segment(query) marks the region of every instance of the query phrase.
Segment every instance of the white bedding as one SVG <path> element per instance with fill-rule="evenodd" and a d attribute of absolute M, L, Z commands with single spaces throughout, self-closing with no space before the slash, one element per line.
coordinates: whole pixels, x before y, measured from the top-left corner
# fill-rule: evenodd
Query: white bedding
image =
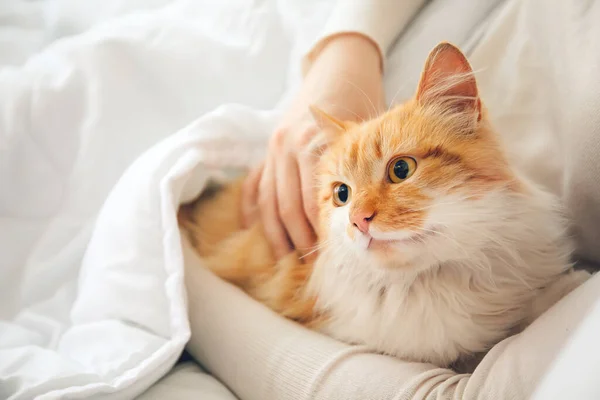
<path fill-rule="evenodd" d="M 299 59 L 324 24 L 331 1 L 268 0 L 263 2 L 192 0 L 118 0 L 104 1 L 50 0 L 39 2 L 10 0 L 0 4 L 0 16 L 11 22 L 0 27 L 0 115 L 0 398 L 131 398 L 145 391 L 172 367 L 190 336 L 183 279 L 183 257 L 174 213 L 180 201 L 194 198 L 209 176 L 223 172 L 221 167 L 248 166 L 262 157 L 264 143 L 299 78 Z M 519 63 L 492 50 L 518 42 L 518 35 L 499 23 L 492 30 L 509 30 L 500 39 L 488 35 L 485 46 L 472 54 L 475 67 L 483 72 L 482 91 L 489 107 L 496 111 L 495 122 L 509 134 L 505 143 L 520 156 L 515 159 L 530 176 L 561 194 L 561 174 L 553 160 L 560 150 L 560 142 L 547 131 L 548 126 L 525 124 L 506 108 L 507 103 L 533 113 L 547 112 L 553 96 L 544 97 L 542 75 L 523 74 L 514 86 L 494 84 L 499 81 L 509 82 L 518 75 Z M 488 21 L 494 1 L 471 3 L 467 14 L 462 0 L 434 2 L 424 25 L 415 24 L 400 41 L 387 66 L 386 86 L 389 97 L 406 98 L 412 91 L 427 51 L 439 40 L 450 40 L 468 49 L 475 49 L 481 22 Z M 234 379 L 235 373 L 222 364 L 214 348 L 198 350 L 222 376 Z M 501 9 L 508 21 L 516 20 L 516 7 Z M 219 309 L 205 304 L 207 312 L 218 316 Z M 455 24 L 442 23 L 453 15 Z M 24 63 L 28 55 L 41 51 Z M 537 122 L 548 120 L 541 114 Z"/>
<path fill-rule="evenodd" d="M 140 396 L 136 399 L 141 400 L 194 400 L 198 399 L 205 400 L 238 400 L 233 394 L 214 377 L 210 375 L 194 362 L 186 362 L 178 365 L 171 370 L 168 374 Z"/>
<path fill-rule="evenodd" d="M 52 2 L 36 3 L 11 1 L 0 6 L 10 24 L 0 28 L 0 41 L 4 46 L 2 61 L 13 66 L 0 68 L 0 294 L 0 397 L 10 399 L 97 397 L 110 394 L 127 399 L 142 392 L 172 367 L 190 336 L 184 293 L 180 244 L 175 215 L 182 187 L 176 176 L 203 161 L 203 172 L 220 165 L 246 165 L 260 158 L 273 121 L 274 110 L 288 89 L 288 79 L 300 63 L 289 63 L 289 58 L 298 58 L 327 16 L 326 5 L 297 4 L 293 1 L 264 3 L 196 1 L 154 2 L 154 10 L 130 11 L 142 2 L 112 2 L 117 19 L 98 12 L 106 2 Z M 31 51 L 37 51 L 49 37 L 82 32 L 54 42 L 23 64 L 20 43 L 29 42 Z M 161 140 L 158 144 L 124 172 L 141 153 Z M 26 26 L 37 21 L 47 26 Z"/>

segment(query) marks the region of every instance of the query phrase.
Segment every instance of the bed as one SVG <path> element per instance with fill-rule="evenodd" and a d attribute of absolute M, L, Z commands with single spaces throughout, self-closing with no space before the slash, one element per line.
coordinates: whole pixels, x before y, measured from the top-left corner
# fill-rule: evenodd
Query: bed
<path fill-rule="evenodd" d="M 599 399 L 600 387 L 590 372 L 600 367 L 594 332 L 600 328 L 599 281 L 596 276 L 535 322 L 529 329 L 496 345 L 473 374 L 459 374 L 429 365 L 409 364 L 322 336 L 282 319 L 201 268 L 178 232 L 175 212 L 179 204 L 197 196 L 210 178 L 221 177 L 259 162 L 275 123 L 301 79 L 300 59 L 314 41 L 335 4 L 331 1 L 266 0 L 262 1 L 102 0 L 8 0 L 0 4 L 0 163 L 0 398 L 19 399 L 83 398 L 208 399 L 357 399 L 482 398 Z M 531 178 L 563 198 L 573 208 L 581 262 L 591 266 L 600 258 L 596 226 L 600 226 L 600 189 L 592 177 L 600 175 L 600 165 L 574 156 L 599 148 L 593 137 L 599 133 L 600 52 L 597 2 L 488 0 L 475 3 L 455 0 L 430 2 L 398 39 L 386 64 L 386 86 L 389 101 L 410 97 L 426 54 L 440 39 L 455 42 L 466 51 L 478 74 L 481 92 L 514 162 Z M 581 138 L 576 142 L 565 140 L 572 132 Z M 185 347 L 193 357 L 181 359 Z"/>

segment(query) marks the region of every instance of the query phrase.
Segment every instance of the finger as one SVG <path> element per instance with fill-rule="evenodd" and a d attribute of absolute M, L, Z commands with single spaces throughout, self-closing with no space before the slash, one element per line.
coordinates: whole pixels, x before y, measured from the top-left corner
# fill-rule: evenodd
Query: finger
<path fill-rule="evenodd" d="M 243 228 L 249 228 L 259 218 L 258 197 L 259 184 L 264 170 L 264 162 L 261 162 L 261 164 L 251 170 L 248 176 L 244 180 L 242 187 L 242 224 Z"/>
<path fill-rule="evenodd" d="M 265 165 L 259 185 L 259 198 L 260 217 L 266 237 L 270 244 L 277 259 L 280 259 L 291 251 L 291 246 L 282 222 L 279 218 L 277 200 L 275 173 L 275 159 L 274 155 L 270 155 Z"/>
<path fill-rule="evenodd" d="M 294 153 L 290 153 L 282 158 L 282 166 L 276 169 L 278 211 L 290 239 L 295 248 L 302 254 L 309 252 L 313 246 L 315 241 L 315 236 L 311 226 L 305 214 L 302 199 L 302 190 L 297 160 Z"/>

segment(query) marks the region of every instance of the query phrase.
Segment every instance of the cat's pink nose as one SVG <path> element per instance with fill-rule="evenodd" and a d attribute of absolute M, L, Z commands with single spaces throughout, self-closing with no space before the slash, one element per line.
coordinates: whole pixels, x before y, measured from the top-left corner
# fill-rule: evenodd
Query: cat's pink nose
<path fill-rule="evenodd" d="M 358 210 L 353 212 L 350 218 L 350 222 L 355 226 L 363 233 L 368 233 L 369 229 L 369 225 L 375 216 L 375 212 L 370 210 Z"/>

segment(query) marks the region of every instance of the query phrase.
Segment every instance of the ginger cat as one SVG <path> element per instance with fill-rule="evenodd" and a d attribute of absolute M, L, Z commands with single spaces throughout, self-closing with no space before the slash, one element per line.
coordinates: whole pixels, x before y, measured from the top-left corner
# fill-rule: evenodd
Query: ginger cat
<path fill-rule="evenodd" d="M 302 262 L 294 252 L 278 261 L 274 257 L 259 223 L 246 231 L 241 229 L 240 181 L 206 191 L 194 204 L 181 206 L 179 222 L 207 268 L 282 315 L 346 342 L 365 344 L 374 350 L 408 360 L 447 366 L 487 350 L 497 342 L 520 329 L 589 276 L 586 272 L 572 270 L 570 260 L 572 248 L 555 198 L 523 178 L 507 161 L 481 102 L 471 67 L 462 52 L 448 43 L 441 43 L 429 54 L 414 98 L 373 120 L 358 124 L 338 121 L 317 109 L 312 110 L 323 129 L 317 145 L 327 145 L 320 159 L 317 176 L 319 187 L 319 254 L 313 266 Z"/>

